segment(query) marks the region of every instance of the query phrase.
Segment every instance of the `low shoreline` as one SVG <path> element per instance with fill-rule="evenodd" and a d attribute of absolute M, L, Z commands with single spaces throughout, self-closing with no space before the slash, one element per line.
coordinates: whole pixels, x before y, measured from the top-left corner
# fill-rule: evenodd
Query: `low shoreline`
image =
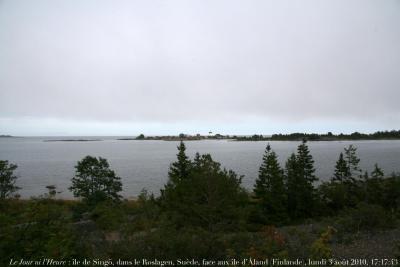
<path fill-rule="evenodd" d="M 43 140 L 43 142 L 89 142 L 100 141 L 104 141 L 100 139 L 61 139 L 59 140 Z"/>

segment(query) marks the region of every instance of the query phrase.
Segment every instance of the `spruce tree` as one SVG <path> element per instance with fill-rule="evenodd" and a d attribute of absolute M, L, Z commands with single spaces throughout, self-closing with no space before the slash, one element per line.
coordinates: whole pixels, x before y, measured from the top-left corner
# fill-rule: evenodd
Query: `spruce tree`
<path fill-rule="evenodd" d="M 335 202 L 340 202 L 341 204 L 337 206 L 341 208 L 346 207 L 355 207 L 359 201 L 366 199 L 366 187 L 359 182 L 363 175 L 359 165 L 360 160 L 357 156 L 356 152 L 357 148 L 352 145 L 349 145 L 348 148 L 344 148 L 344 155 L 340 154 L 339 159 L 336 165 L 335 174 L 335 178 L 339 177 L 342 179 L 340 185 L 336 185 L 335 189 L 337 192 L 337 196 L 341 199 L 340 201 L 336 200 Z"/>
<path fill-rule="evenodd" d="M 307 142 L 304 138 L 302 142 L 298 147 L 297 152 L 298 169 L 299 173 L 299 174 L 308 184 L 312 184 L 314 182 L 318 180 L 318 179 L 315 175 L 314 161 L 311 154 L 310 153 L 307 144 Z"/>
<path fill-rule="evenodd" d="M 295 218 L 299 217 L 298 210 L 298 202 L 300 198 L 299 195 L 299 190 L 300 186 L 299 181 L 299 176 L 297 170 L 297 160 L 296 156 L 293 152 L 288 159 L 285 165 L 285 176 L 287 192 L 287 207 L 288 213 L 291 219 L 295 219 Z"/>
<path fill-rule="evenodd" d="M 336 163 L 335 168 L 334 175 L 332 179 L 332 181 L 338 182 L 342 183 L 340 182 L 346 181 L 346 180 L 349 176 L 349 169 L 347 163 L 344 158 L 343 155 L 343 153 L 340 153 L 339 158 Z"/>
<path fill-rule="evenodd" d="M 319 179 L 315 175 L 314 161 L 306 143 L 308 141 L 304 140 L 298 147 L 296 156 L 292 155 L 286 164 L 286 176 L 288 195 L 288 212 L 292 219 L 303 219 L 313 215 L 316 205 L 316 195 L 313 183 Z"/>
<path fill-rule="evenodd" d="M 192 165 L 192 163 L 185 153 L 186 147 L 183 141 L 181 141 L 179 146 L 177 147 L 178 151 L 177 157 L 177 161 L 172 163 L 169 170 L 168 174 L 169 178 L 169 184 L 173 185 L 174 186 L 181 181 L 185 179 L 189 176 Z"/>
<path fill-rule="evenodd" d="M 180 143 L 177 147 L 178 151 L 177 156 L 177 161 L 173 162 L 170 166 L 168 173 L 169 178 L 163 189 L 161 189 L 161 195 L 160 199 L 163 207 L 171 207 L 177 203 L 179 198 L 182 183 L 187 180 L 192 170 L 192 163 L 185 153 L 186 147 L 183 141 L 180 141 Z"/>
<path fill-rule="evenodd" d="M 322 197 L 334 211 L 340 210 L 346 207 L 355 207 L 359 200 L 364 198 L 362 190 L 359 189 L 357 183 L 352 178 L 350 170 L 349 163 L 347 156 L 345 157 L 341 152 L 335 166 L 335 171 L 330 183 L 325 183 L 322 188 L 323 190 L 321 194 Z M 349 151 L 354 150 L 351 146 Z M 354 154 L 352 157 L 354 158 Z"/>
<path fill-rule="evenodd" d="M 283 171 L 279 165 L 276 153 L 272 151 L 270 145 L 268 144 L 265 151 L 262 164 L 259 170 L 259 175 L 255 185 L 254 192 L 256 199 L 257 199 L 262 212 L 262 219 L 264 223 L 275 224 L 281 224 L 287 221 L 286 205 L 287 201 L 286 192 L 283 179 Z"/>

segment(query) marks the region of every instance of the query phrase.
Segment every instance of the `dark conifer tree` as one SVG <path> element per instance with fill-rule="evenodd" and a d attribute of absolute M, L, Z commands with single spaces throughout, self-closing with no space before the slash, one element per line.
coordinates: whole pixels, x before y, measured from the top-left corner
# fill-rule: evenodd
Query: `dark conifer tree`
<path fill-rule="evenodd" d="M 304 219 L 313 215 L 316 207 L 316 193 L 313 183 L 319 179 L 315 175 L 314 161 L 306 143 L 308 141 L 303 140 L 301 144 L 298 146 L 297 155 L 292 155 L 286 164 L 286 176 L 288 195 L 288 212 L 292 219 Z"/>
<path fill-rule="evenodd" d="M 244 221 L 246 212 L 247 194 L 240 185 L 242 177 L 237 175 L 232 171 L 222 169 L 220 163 L 214 161 L 210 154 L 201 155 L 197 154 L 194 161 L 193 166 L 190 170 L 188 176 L 173 185 L 167 184 L 162 192 L 161 201 L 162 212 L 165 217 L 165 222 L 176 228 L 187 227 L 187 226 L 203 228 L 211 232 L 238 229 Z"/>
<path fill-rule="evenodd" d="M 339 158 L 336 163 L 335 168 L 334 175 L 332 179 L 332 181 L 336 182 L 340 182 L 340 183 L 346 180 L 349 176 L 349 169 L 345 160 L 343 156 L 343 153 L 340 153 Z"/>
<path fill-rule="evenodd" d="M 169 170 L 168 174 L 169 178 L 169 183 L 173 186 L 175 185 L 189 176 L 192 165 L 192 163 L 188 157 L 187 157 L 185 152 L 186 148 L 182 140 L 177 148 L 178 149 L 177 160 L 177 161 L 172 163 Z"/>
<path fill-rule="evenodd" d="M 272 151 L 270 145 L 268 144 L 264 155 L 262 164 L 259 170 L 259 175 L 254 188 L 254 193 L 262 213 L 262 217 L 263 223 L 274 224 L 281 224 L 287 222 L 287 199 L 283 176 L 283 171 L 279 165 L 276 153 Z"/>
<path fill-rule="evenodd" d="M 303 180 L 307 182 L 307 184 L 312 185 L 312 183 L 318 180 L 318 179 L 315 175 L 314 161 L 311 154 L 310 153 L 307 144 L 306 145 L 307 142 L 304 138 L 302 142 L 298 147 L 297 154 L 298 168 L 299 174 Z"/>
<path fill-rule="evenodd" d="M 170 166 L 168 173 L 169 180 L 165 185 L 163 189 L 161 189 L 161 195 L 160 199 L 164 207 L 169 205 L 178 201 L 175 200 L 179 197 L 179 190 L 176 190 L 179 186 L 181 184 L 188 178 L 192 169 L 192 163 L 185 153 L 186 147 L 183 141 L 180 141 L 178 148 L 177 161 L 173 162 Z"/>
<path fill-rule="evenodd" d="M 299 218 L 298 209 L 298 202 L 300 198 L 299 193 L 300 184 L 299 181 L 299 176 L 297 170 L 297 160 L 296 156 L 293 152 L 288 159 L 285 165 L 285 175 L 287 194 L 287 207 L 288 213 L 291 219 Z"/>
<path fill-rule="evenodd" d="M 332 178 L 330 182 L 324 183 L 320 188 L 320 196 L 331 209 L 336 212 L 346 207 L 355 207 L 359 200 L 365 198 L 362 194 L 358 189 L 354 179 L 351 179 L 351 174 L 349 165 L 347 159 L 347 153 L 346 155 L 346 159 L 343 153 L 340 153 L 337 161 L 335 167 L 334 173 Z M 350 150 L 354 149 L 350 147 Z"/>
<path fill-rule="evenodd" d="M 197 152 L 196 152 L 193 162 L 193 167 L 192 165 L 193 169 L 194 169 L 198 170 L 201 166 L 201 157 L 199 153 Z"/>
<path fill-rule="evenodd" d="M 345 148 L 345 159 L 347 164 L 348 170 L 348 176 L 349 174 L 348 180 L 351 180 L 351 182 L 354 182 L 361 177 L 362 170 L 359 168 L 359 164 L 360 160 L 357 155 L 356 153 L 357 149 L 354 145 L 349 145 L 348 148 Z"/>

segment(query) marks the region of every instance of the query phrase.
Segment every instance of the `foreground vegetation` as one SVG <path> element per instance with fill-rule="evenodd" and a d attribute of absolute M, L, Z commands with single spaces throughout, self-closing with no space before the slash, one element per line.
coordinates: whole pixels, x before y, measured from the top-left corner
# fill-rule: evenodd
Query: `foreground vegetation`
<path fill-rule="evenodd" d="M 122 189 L 120 179 L 110 167 L 106 159 L 88 156 L 77 163 L 75 175 L 72 179 L 70 189 L 79 200 L 58 200 L 55 186 L 48 186 L 48 194 L 27 200 L 15 198 L 16 191 L 14 171 L 16 166 L 0 160 L 0 230 L 0 266 L 8 266 L 12 260 L 34 260 L 43 262 L 45 258 L 68 261 L 74 259 L 82 263 L 86 259 L 90 259 L 92 266 L 109 266 L 111 258 L 115 266 L 162 266 L 186 262 L 186 265 L 205 265 L 205 259 L 211 265 L 217 265 L 217 260 L 226 265 L 235 265 L 233 260 L 253 259 L 242 264 L 248 266 L 266 265 L 265 259 L 281 260 L 281 266 L 285 265 L 284 260 L 302 259 L 311 260 L 354 258 L 366 259 L 387 258 L 394 260 L 400 256 L 400 176 L 396 174 L 386 175 L 376 164 L 373 173 L 361 172 L 355 146 L 349 145 L 339 156 L 331 180 L 315 186 L 318 179 L 315 175 L 314 162 L 305 140 L 288 159 L 284 167 L 280 166 L 273 148 L 268 145 L 252 192 L 246 191 L 241 185 L 241 177 L 232 171 L 223 169 L 209 154 L 196 154 L 192 160 L 185 154 L 185 146 L 182 141 L 178 148 L 177 160 L 171 164 L 168 174 L 169 180 L 158 197 L 144 190 L 136 200 L 123 200 L 119 194 Z"/>

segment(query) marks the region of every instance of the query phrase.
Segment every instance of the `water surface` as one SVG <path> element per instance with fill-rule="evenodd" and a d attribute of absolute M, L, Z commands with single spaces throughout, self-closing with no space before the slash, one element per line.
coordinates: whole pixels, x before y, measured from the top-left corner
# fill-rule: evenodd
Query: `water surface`
<path fill-rule="evenodd" d="M 26 137 L 24 138 L 0 138 L 0 160 L 7 160 L 18 165 L 17 173 L 18 177 L 17 185 L 23 188 L 19 192 L 23 198 L 27 198 L 45 193 L 47 185 L 56 185 L 58 190 L 63 192 L 58 196 L 65 198 L 72 198 L 72 193 L 68 191 L 76 162 L 87 155 L 100 156 L 108 159 L 111 166 L 122 179 L 124 197 L 135 197 L 144 188 L 157 194 L 166 182 L 169 164 L 176 159 L 178 142 L 168 141 L 137 141 L 133 140 L 127 141 L 115 140 L 120 137 L 91 137 L 95 139 L 99 139 L 103 141 L 83 142 L 44 142 L 44 140 L 54 139 L 91 139 L 87 137 Z M 387 174 L 396 171 L 400 171 L 400 140 L 379 141 L 329 141 L 309 142 L 309 147 L 315 161 L 316 173 L 321 180 L 328 180 L 332 175 L 334 166 L 340 152 L 350 144 L 354 144 L 361 159 L 360 165 L 363 170 L 371 171 L 375 163 L 379 164 Z M 251 189 L 258 172 L 264 150 L 268 142 L 239 142 L 224 140 L 203 140 L 201 141 L 189 141 L 185 143 L 187 147 L 187 155 L 193 158 L 195 152 L 209 153 L 225 167 L 245 176 L 242 183 L 246 188 Z M 295 152 L 299 142 L 283 141 L 269 141 L 272 147 L 278 155 L 280 163 L 283 165 L 290 153 Z"/>

